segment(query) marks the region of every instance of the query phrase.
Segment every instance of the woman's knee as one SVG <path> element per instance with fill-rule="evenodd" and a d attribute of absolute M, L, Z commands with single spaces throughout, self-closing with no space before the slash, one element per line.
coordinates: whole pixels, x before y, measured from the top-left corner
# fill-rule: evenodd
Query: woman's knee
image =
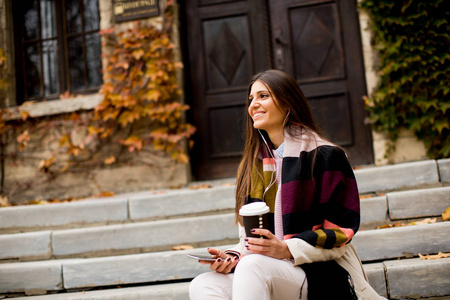
<path fill-rule="evenodd" d="M 229 299 L 228 294 L 229 293 L 231 294 L 231 286 L 232 278 L 228 278 L 229 275 L 222 274 L 215 272 L 208 272 L 199 275 L 192 280 L 189 286 L 189 295 L 191 300 L 201 299 L 200 300 L 206 299 L 211 296 L 213 296 L 217 299 Z M 230 289 L 228 293 L 227 289 Z"/>
<path fill-rule="evenodd" d="M 272 259 L 268 257 L 263 255 L 257 254 L 249 254 L 251 255 L 246 255 L 240 259 L 240 260 L 236 268 L 235 273 L 246 272 L 244 273 L 251 272 L 258 273 L 260 269 L 265 267 L 266 265 L 267 267 L 268 260 Z"/>

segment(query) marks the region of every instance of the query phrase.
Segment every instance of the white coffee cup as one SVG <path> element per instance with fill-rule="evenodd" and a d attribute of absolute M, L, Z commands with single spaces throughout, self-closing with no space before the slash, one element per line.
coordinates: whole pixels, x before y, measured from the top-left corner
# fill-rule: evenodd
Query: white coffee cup
<path fill-rule="evenodd" d="M 268 225 L 267 214 L 270 210 L 266 203 L 258 201 L 259 202 L 253 202 L 242 206 L 239 211 L 239 214 L 243 217 L 244 225 L 247 237 L 261 237 L 260 235 L 256 235 L 250 232 L 252 229 L 259 228 L 263 228 L 267 229 Z"/>

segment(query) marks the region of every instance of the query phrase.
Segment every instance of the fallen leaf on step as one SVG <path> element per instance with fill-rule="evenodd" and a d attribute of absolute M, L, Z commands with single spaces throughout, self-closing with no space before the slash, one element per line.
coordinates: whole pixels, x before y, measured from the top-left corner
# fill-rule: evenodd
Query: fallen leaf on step
<path fill-rule="evenodd" d="M 9 198 L 5 197 L 0 196 L 0 207 L 4 207 L 8 206 L 8 199 Z"/>
<path fill-rule="evenodd" d="M 450 257 L 450 253 L 444 253 L 440 251 L 439 252 L 439 253 L 435 255 L 431 255 L 427 254 L 428 255 L 423 255 L 419 253 L 418 253 L 420 258 L 425 260 L 438 259 Z"/>
<path fill-rule="evenodd" d="M 191 245 L 177 245 L 179 246 L 175 246 L 171 249 L 174 250 L 188 250 L 193 249 L 195 248 Z"/>
<path fill-rule="evenodd" d="M 156 191 L 152 193 L 156 195 L 162 194 L 166 194 L 167 192 L 162 190 L 160 191 Z"/>
<path fill-rule="evenodd" d="M 32 200 L 28 202 L 29 204 L 36 205 L 42 205 L 49 204 L 49 202 L 45 200 L 41 200 L 35 199 L 36 200 Z"/>
<path fill-rule="evenodd" d="M 188 188 L 194 190 L 199 189 L 205 189 L 212 188 L 212 186 L 207 184 L 204 184 L 202 185 L 191 186 Z"/>
<path fill-rule="evenodd" d="M 116 193 L 106 191 L 102 191 L 100 194 L 93 196 L 96 197 L 108 197 L 116 195 L 114 194 Z"/>
<path fill-rule="evenodd" d="M 436 223 L 437 219 L 438 218 L 428 218 L 418 221 L 411 222 L 412 225 L 418 225 L 425 224 Z"/>
<path fill-rule="evenodd" d="M 442 215 L 443 222 L 444 221 L 450 221 L 450 207 L 448 207 Z"/>
<path fill-rule="evenodd" d="M 408 226 L 412 224 L 408 223 L 405 223 L 397 222 L 394 224 L 387 224 L 376 227 L 376 229 L 380 229 L 396 227 Z"/>

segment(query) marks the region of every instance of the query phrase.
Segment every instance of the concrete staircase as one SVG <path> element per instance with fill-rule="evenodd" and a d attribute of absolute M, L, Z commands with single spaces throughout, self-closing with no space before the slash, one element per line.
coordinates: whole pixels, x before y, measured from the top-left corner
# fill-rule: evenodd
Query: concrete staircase
<path fill-rule="evenodd" d="M 227 247 L 237 241 L 237 229 L 234 225 L 234 178 L 216 181 L 195 183 L 190 187 L 177 190 L 163 190 L 124 194 L 112 197 L 57 204 L 0 208 L 0 298 L 32 299 L 157 299 L 188 299 L 188 282 L 198 274 L 208 271 L 208 268 L 185 256 L 189 253 L 206 254 L 206 246 Z M 418 258 L 418 254 L 433 254 L 450 252 L 450 222 L 443 222 L 440 216 L 450 204 L 450 159 L 432 160 L 388 166 L 364 168 L 355 171 L 361 195 L 361 209 L 362 225 L 353 242 L 363 262 L 371 284 L 379 293 L 390 299 L 450 299 L 450 258 L 427 260 Z M 172 250 L 175 245 L 191 244 L 196 249 L 184 250 Z M 400 222 L 417 226 L 395 226 Z M 423 218 L 433 218 L 429 224 Z M 374 229 L 382 225 L 389 228 Z"/>

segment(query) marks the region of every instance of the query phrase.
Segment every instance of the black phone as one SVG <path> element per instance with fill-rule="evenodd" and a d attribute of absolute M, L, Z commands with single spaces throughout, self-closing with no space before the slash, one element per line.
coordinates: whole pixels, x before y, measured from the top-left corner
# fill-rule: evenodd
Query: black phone
<path fill-rule="evenodd" d="M 210 256 L 195 255 L 189 254 L 187 256 L 194 259 L 204 261 L 208 261 L 212 262 L 216 261 L 217 258 L 214 258 Z"/>

